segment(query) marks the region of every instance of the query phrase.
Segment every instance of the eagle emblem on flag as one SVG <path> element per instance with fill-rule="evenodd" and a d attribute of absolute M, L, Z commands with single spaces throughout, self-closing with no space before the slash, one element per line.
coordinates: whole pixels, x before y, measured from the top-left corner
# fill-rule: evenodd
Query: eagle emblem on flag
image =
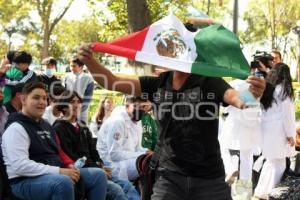
<path fill-rule="evenodd" d="M 165 56 L 173 58 L 179 58 L 181 54 L 182 55 L 186 54 L 187 52 L 191 50 L 184 41 L 179 33 L 176 29 L 172 28 L 164 30 L 156 35 L 153 40 L 157 42 L 156 47 L 157 53 L 162 56 Z"/>

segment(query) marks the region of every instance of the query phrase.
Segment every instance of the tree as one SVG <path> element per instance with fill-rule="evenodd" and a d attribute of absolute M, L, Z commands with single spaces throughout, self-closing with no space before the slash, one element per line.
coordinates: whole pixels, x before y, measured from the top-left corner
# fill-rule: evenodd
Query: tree
<path fill-rule="evenodd" d="M 107 1 L 107 7 L 101 6 L 106 8 L 102 9 L 98 7 L 96 3 L 103 2 L 102 0 L 89 0 L 95 16 L 99 18 L 99 19 L 103 24 L 104 29 L 100 33 L 100 40 L 105 42 L 129 33 L 133 31 L 141 30 L 142 29 L 166 15 L 169 11 L 170 7 L 173 7 L 176 13 L 175 14 L 183 18 L 186 8 L 190 0 L 175 0 L 171 1 L 169 0 L 127 0 L 126 2 L 123 0 L 111 0 Z M 107 8 L 110 12 L 109 18 L 106 10 Z"/>
<path fill-rule="evenodd" d="M 128 18 L 129 32 L 135 32 L 141 30 L 147 26 L 151 24 L 151 20 L 150 13 L 146 0 L 126 0 L 127 4 L 127 12 Z"/>
<path fill-rule="evenodd" d="M 229 12 L 228 5 L 230 1 L 228 0 L 192 0 L 192 5 L 196 8 L 203 12 L 204 12 L 212 18 L 218 20 L 223 20 L 224 16 L 228 14 Z"/>
<path fill-rule="evenodd" d="M 19 0 L 0 0 L 0 34 L 4 33 L 7 38 L 7 43 L 3 41 L 3 45 L 1 45 L 1 50 L 3 54 L 11 49 L 12 43 L 12 38 L 17 34 L 25 36 L 27 35 L 30 28 L 29 28 L 28 24 L 25 23 L 25 21 L 28 21 L 28 14 L 30 9 L 30 5 L 26 2 L 23 2 Z"/>
<path fill-rule="evenodd" d="M 93 42 L 99 40 L 99 33 L 103 28 L 99 22 L 96 17 L 85 17 L 79 21 L 70 21 L 62 20 L 52 34 L 56 36 L 55 39 L 50 40 L 50 49 L 51 55 L 57 58 L 70 58 L 70 56 L 76 52 L 76 48 L 83 42 Z"/>
<path fill-rule="evenodd" d="M 127 0 L 126 2 L 123 0 L 109 0 L 106 7 L 102 6 L 109 9 L 110 13 L 109 15 L 105 9 L 101 10 L 100 6 L 97 6 L 97 3 L 104 1 L 100 0 L 89 0 L 92 8 L 98 8 L 94 10 L 94 15 L 103 23 L 103 27 L 100 33 L 100 41 L 104 42 L 109 41 L 126 34 L 137 31 L 142 29 L 166 15 L 171 7 L 175 10 L 177 16 L 183 17 L 183 15 L 190 0 L 172 0 L 174 1 L 166 0 Z M 136 67 L 136 70 L 141 67 L 141 63 L 135 62 L 130 61 L 130 64 Z"/>
<path fill-rule="evenodd" d="M 65 7 L 63 7 L 62 11 L 56 16 L 51 21 L 51 14 L 53 10 L 54 0 L 31 0 L 32 4 L 35 5 L 39 15 L 41 19 L 42 29 L 43 30 L 42 37 L 43 43 L 41 51 L 41 59 L 42 59 L 49 56 L 49 51 L 50 37 L 53 32 L 55 27 L 58 23 L 61 20 L 72 4 L 74 0 L 68 0 L 68 1 Z"/>
<path fill-rule="evenodd" d="M 271 48 L 276 49 L 282 46 L 286 46 L 285 42 L 287 42 L 287 36 L 293 26 L 295 26 L 296 22 L 300 17 L 300 0 L 284 0 L 286 1 L 278 0 L 251 0 L 244 15 L 244 20 L 247 22 L 248 26 L 247 30 L 243 33 L 241 33 L 242 39 L 244 43 L 251 43 L 261 41 L 271 41 Z"/>

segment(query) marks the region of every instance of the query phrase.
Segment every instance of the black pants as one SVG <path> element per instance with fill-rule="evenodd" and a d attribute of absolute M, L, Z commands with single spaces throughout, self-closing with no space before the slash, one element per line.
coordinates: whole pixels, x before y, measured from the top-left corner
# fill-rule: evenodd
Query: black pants
<path fill-rule="evenodd" d="M 229 185 L 225 182 L 225 178 L 221 177 L 216 179 L 202 179 L 194 177 L 190 177 L 169 171 L 165 169 L 159 168 L 158 171 L 158 175 L 155 183 L 153 189 L 153 195 L 151 196 L 151 200 L 232 200 L 231 195 L 231 190 Z"/>

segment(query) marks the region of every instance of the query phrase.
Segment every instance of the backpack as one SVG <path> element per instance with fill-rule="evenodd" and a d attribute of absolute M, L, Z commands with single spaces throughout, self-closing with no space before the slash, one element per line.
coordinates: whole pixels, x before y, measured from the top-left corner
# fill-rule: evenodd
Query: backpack
<path fill-rule="evenodd" d="M 152 167 L 151 168 L 150 162 L 152 158 L 153 154 L 154 153 L 146 153 L 148 154 L 143 154 L 138 157 L 136 161 L 136 166 L 139 176 L 138 181 L 137 179 L 137 184 L 140 191 L 141 196 L 141 200 L 150 200 L 151 198 L 153 186 L 155 182 L 155 173 L 156 169 Z"/>

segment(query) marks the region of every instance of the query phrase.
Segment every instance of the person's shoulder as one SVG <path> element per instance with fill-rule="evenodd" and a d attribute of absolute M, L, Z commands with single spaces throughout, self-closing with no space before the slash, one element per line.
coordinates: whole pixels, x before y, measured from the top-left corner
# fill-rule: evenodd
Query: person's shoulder
<path fill-rule="evenodd" d="M 206 86 L 210 87 L 211 86 L 216 87 L 222 85 L 229 85 L 223 78 L 219 77 L 207 77 L 205 76 L 204 82 Z"/>
<path fill-rule="evenodd" d="M 138 78 L 143 79 L 152 79 L 163 80 L 171 76 L 172 76 L 173 72 L 174 71 L 168 71 L 160 73 L 158 76 L 153 76 L 149 75 L 145 76 L 141 76 Z"/>
<path fill-rule="evenodd" d="M 32 70 L 28 70 L 33 73 L 31 74 L 36 77 L 39 76 Z"/>
<path fill-rule="evenodd" d="M 67 120 L 61 119 L 56 119 L 52 126 L 54 129 L 55 127 L 55 129 L 64 127 L 65 129 L 69 124 L 69 122 L 65 121 Z"/>
<path fill-rule="evenodd" d="M 116 116 L 112 117 L 106 120 L 105 123 L 106 121 L 112 124 L 113 125 L 118 124 L 122 124 L 126 122 L 124 121 L 126 121 L 124 117 L 120 116 Z"/>
<path fill-rule="evenodd" d="M 41 118 L 40 123 L 41 123 L 43 128 L 48 129 L 52 129 L 52 127 L 48 120 L 43 118 Z"/>
<path fill-rule="evenodd" d="M 26 131 L 24 127 L 18 122 L 12 122 L 6 129 L 3 134 L 2 136 L 3 138 L 7 136 L 9 134 L 11 136 L 20 135 L 18 134 L 22 133 L 26 134 Z"/>
<path fill-rule="evenodd" d="M 41 74 L 37 75 L 37 77 L 39 81 L 43 81 L 47 76 L 44 75 L 44 74 Z"/>
<path fill-rule="evenodd" d="M 74 74 L 70 72 L 68 74 L 67 72 L 64 78 L 66 81 L 66 79 L 70 79 L 74 77 Z"/>
<path fill-rule="evenodd" d="M 82 78 L 87 79 L 92 79 L 92 75 L 87 73 L 83 72 L 81 75 Z"/>

